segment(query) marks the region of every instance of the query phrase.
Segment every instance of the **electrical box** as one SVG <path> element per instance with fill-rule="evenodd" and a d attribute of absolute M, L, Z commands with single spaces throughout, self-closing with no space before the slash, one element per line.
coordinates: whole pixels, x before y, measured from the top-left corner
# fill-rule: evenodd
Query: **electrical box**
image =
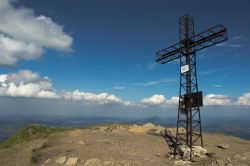
<path fill-rule="evenodd" d="M 203 98 L 202 91 L 197 92 L 188 94 L 185 94 L 184 97 L 185 105 L 191 104 L 189 105 L 192 105 L 190 106 L 194 108 L 197 107 L 202 107 L 203 105 Z"/>

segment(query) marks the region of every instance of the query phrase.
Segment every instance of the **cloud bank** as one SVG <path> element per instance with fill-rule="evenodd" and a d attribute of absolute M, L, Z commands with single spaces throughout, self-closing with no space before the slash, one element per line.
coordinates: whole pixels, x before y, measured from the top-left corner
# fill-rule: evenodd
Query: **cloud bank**
<path fill-rule="evenodd" d="M 111 95 L 107 93 L 101 93 L 97 94 L 86 92 L 82 92 L 78 90 L 71 92 L 65 92 L 63 95 L 63 96 L 66 100 L 81 101 L 88 104 L 102 104 L 100 105 L 107 104 L 118 104 L 127 105 L 127 106 L 132 104 L 131 102 L 123 100 L 120 98 L 114 95 Z"/>
<path fill-rule="evenodd" d="M 64 32 L 62 26 L 56 23 L 50 18 L 42 15 L 38 16 L 35 15 L 32 9 L 26 8 L 25 7 L 17 8 L 13 6 L 13 0 L 1 0 L 0 3 L 0 65 L 8 66 L 12 66 L 16 64 L 20 60 L 31 60 L 38 59 L 43 53 L 45 48 L 54 49 L 60 51 L 70 51 L 73 40 L 73 38 Z"/>
<path fill-rule="evenodd" d="M 151 97 L 145 98 L 137 102 L 133 101 L 128 101 L 121 98 L 113 94 L 105 93 L 107 92 L 96 93 L 86 92 L 78 90 L 72 91 L 66 91 L 61 93 L 57 93 L 53 88 L 53 84 L 51 79 L 46 76 L 41 76 L 37 73 L 29 70 L 20 70 L 15 73 L 4 74 L 0 74 L 0 96 L 15 97 L 30 97 L 35 98 L 58 99 L 64 100 L 66 101 L 82 103 L 90 105 L 118 105 L 122 106 L 143 107 L 150 107 L 155 106 L 164 108 L 169 107 L 178 106 L 179 97 L 174 96 L 168 99 L 164 95 L 158 94 L 152 95 Z M 234 99 L 226 95 L 218 94 L 209 94 L 204 96 L 203 100 L 204 106 L 237 106 L 250 107 L 250 93 L 246 93 L 236 99 Z"/>

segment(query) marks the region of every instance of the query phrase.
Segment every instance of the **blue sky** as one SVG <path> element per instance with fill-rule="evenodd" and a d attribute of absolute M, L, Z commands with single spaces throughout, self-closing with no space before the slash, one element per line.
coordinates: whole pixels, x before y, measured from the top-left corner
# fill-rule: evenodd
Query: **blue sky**
<path fill-rule="evenodd" d="M 197 61 L 199 89 L 203 91 L 205 97 L 211 94 L 224 96 L 223 100 L 229 98 L 236 102 L 242 95 L 250 93 L 250 69 L 249 62 L 250 44 L 249 23 L 250 13 L 248 8 L 250 4 L 248 0 L 234 1 L 204 1 L 192 0 L 185 4 L 179 0 L 172 1 L 160 0 L 155 1 L 149 0 L 141 0 L 135 1 L 129 0 L 123 1 L 77 0 L 73 1 L 59 0 L 42 0 L 38 1 L 28 0 L 9 1 L 2 0 L 9 3 L 8 10 L 19 11 L 23 9 L 34 11 L 28 14 L 35 18 L 43 16 L 57 26 L 62 28 L 57 35 L 61 38 L 66 37 L 68 43 L 64 44 L 64 40 L 59 39 L 50 45 L 33 38 L 24 37 L 24 39 L 14 33 L 15 29 L 10 32 L 0 27 L 1 33 L 13 39 L 30 43 L 34 42 L 43 51 L 36 57 L 30 53 L 32 58 L 28 59 L 23 55 L 15 55 L 18 60 L 10 65 L 1 65 L 0 74 L 9 74 L 25 69 L 38 74 L 42 78 L 48 75 L 51 85 L 49 91 L 53 91 L 59 96 L 63 93 L 78 90 L 82 92 L 89 92 L 95 94 L 105 93 L 112 94 L 126 101 L 138 102 L 156 95 L 163 95 L 168 99 L 174 96 L 178 96 L 179 84 L 179 62 L 162 65 L 155 63 L 155 52 L 178 41 L 178 18 L 186 14 L 193 16 L 195 20 L 196 33 L 200 32 L 218 24 L 222 24 L 228 28 L 229 41 L 199 52 Z M 10 95 L 4 92 L 2 96 L 28 96 L 22 95 Z M 247 94 L 243 103 L 248 103 L 250 98 Z M 50 41 L 50 34 L 42 40 Z M 51 39 L 58 38 L 55 34 Z M 31 28 L 27 25 L 27 31 Z"/>

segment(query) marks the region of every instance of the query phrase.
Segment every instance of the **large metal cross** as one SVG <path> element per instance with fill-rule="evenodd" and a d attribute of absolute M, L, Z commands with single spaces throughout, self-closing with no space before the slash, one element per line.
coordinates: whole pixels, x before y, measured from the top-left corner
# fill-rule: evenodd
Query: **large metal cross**
<path fill-rule="evenodd" d="M 188 146 L 192 150 L 193 145 L 200 145 L 203 147 L 202 131 L 201 124 L 200 111 L 200 107 L 203 106 L 202 92 L 198 91 L 198 85 L 196 71 L 196 52 L 205 48 L 209 47 L 227 40 L 227 29 L 222 25 L 218 25 L 208 29 L 198 34 L 195 34 L 194 29 L 194 19 L 187 14 L 179 19 L 179 42 L 156 53 L 156 61 L 161 64 L 164 64 L 177 59 L 180 59 L 180 78 L 179 101 L 176 137 L 175 156 L 177 146 L 184 145 Z M 191 159 L 191 152 L 190 154 L 190 161 Z"/>

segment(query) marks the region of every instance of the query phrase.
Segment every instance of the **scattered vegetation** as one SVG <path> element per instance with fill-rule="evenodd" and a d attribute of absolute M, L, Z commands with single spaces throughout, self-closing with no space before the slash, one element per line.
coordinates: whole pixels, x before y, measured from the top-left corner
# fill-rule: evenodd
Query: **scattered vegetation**
<path fill-rule="evenodd" d="M 31 164 L 34 164 L 38 162 L 41 156 L 40 152 L 39 154 L 39 149 L 33 149 L 31 159 L 30 163 L 31 161 Z"/>
<path fill-rule="evenodd" d="M 53 144 L 52 141 L 53 140 L 55 136 L 54 135 L 50 137 L 48 137 L 48 138 L 43 144 L 41 147 L 33 149 L 32 152 L 32 154 L 30 162 L 31 164 L 35 164 L 38 163 L 42 155 L 40 154 L 40 150 L 44 149 L 49 147 Z"/>
<path fill-rule="evenodd" d="M 90 126 L 85 128 L 88 128 L 86 129 L 95 130 L 99 130 L 101 128 L 98 126 Z"/>
<path fill-rule="evenodd" d="M 57 128 L 49 128 L 41 125 L 31 124 L 33 125 L 28 125 L 28 126 L 22 129 L 15 135 L 11 137 L 4 142 L 0 144 L 0 149 L 8 148 L 11 147 L 16 144 L 31 140 L 31 139 L 38 138 L 45 138 L 49 136 L 51 134 L 57 132 L 64 131 L 67 129 Z"/>

